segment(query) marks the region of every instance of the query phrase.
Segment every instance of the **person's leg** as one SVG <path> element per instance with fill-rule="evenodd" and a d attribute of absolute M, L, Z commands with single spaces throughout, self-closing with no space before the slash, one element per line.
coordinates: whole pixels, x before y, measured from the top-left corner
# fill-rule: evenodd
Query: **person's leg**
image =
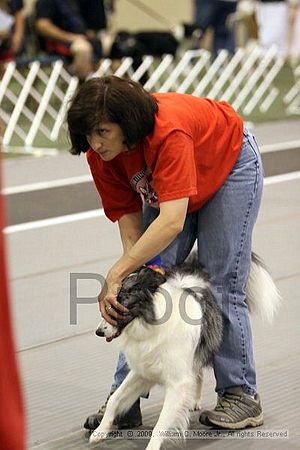
<path fill-rule="evenodd" d="M 225 49 L 229 51 L 232 55 L 235 51 L 235 32 L 234 27 L 229 22 L 229 16 L 235 13 L 237 6 L 235 2 L 230 2 L 217 0 L 216 7 L 216 14 L 214 24 L 214 55 L 218 56 L 217 55 L 220 50 Z"/>
<path fill-rule="evenodd" d="M 268 2 L 266 3 L 256 2 L 256 13 L 259 30 L 259 42 L 262 48 L 267 51 L 273 46 L 276 46 L 280 55 L 286 56 L 287 46 L 287 36 L 288 14 L 288 6 L 287 2 Z"/>
<path fill-rule="evenodd" d="M 125 357 L 123 353 L 119 353 L 119 355 L 116 370 L 114 376 L 114 381 L 111 387 L 111 393 L 113 392 L 119 387 L 126 377 L 128 375 L 129 371 Z"/>
<path fill-rule="evenodd" d="M 73 63 L 74 69 L 76 74 L 80 80 L 85 80 L 93 71 L 93 48 L 90 42 L 86 39 L 82 38 L 79 38 L 72 42 L 70 49 L 73 56 Z"/>
<path fill-rule="evenodd" d="M 250 269 L 251 257 L 252 232 L 257 216 L 261 199 L 263 180 L 262 167 L 258 148 L 254 139 L 250 134 L 245 132 L 241 153 L 233 169 L 224 185 L 212 199 L 199 211 L 198 229 L 198 244 L 199 260 L 207 269 L 210 274 L 213 292 L 224 317 L 224 332 L 222 344 L 214 359 L 214 368 L 216 380 L 216 390 L 220 395 L 229 387 L 241 386 L 244 392 L 254 396 L 256 392 L 256 376 L 252 345 L 252 337 L 248 311 L 245 301 L 245 288 Z"/>
<path fill-rule="evenodd" d="M 94 62 L 99 63 L 100 59 L 103 58 L 103 53 L 102 44 L 100 38 L 96 37 L 92 37 L 94 38 L 89 38 L 89 41 L 92 46 L 93 50 L 93 58 Z"/>
<path fill-rule="evenodd" d="M 218 401 L 214 410 L 203 411 L 200 416 L 200 422 L 206 425 L 230 429 L 242 429 L 248 426 L 257 426 L 263 424 L 263 414 L 259 397 L 256 393 L 256 375 L 252 344 L 252 337 L 248 311 L 245 299 L 245 288 L 250 270 L 251 258 L 252 232 L 259 208 L 261 199 L 263 180 L 261 160 L 256 143 L 251 134 L 245 131 L 241 153 L 233 169 L 224 185 L 218 192 L 203 208 L 199 213 L 199 228 L 198 237 L 199 261 L 206 266 L 210 275 L 213 292 L 224 317 L 224 328 L 222 344 L 214 359 L 214 369 L 216 380 L 216 390 L 218 394 Z"/>
<path fill-rule="evenodd" d="M 194 20 L 195 22 L 204 33 L 209 27 L 213 25 L 215 17 L 216 11 L 216 6 L 217 0 L 195 0 L 194 5 Z"/>

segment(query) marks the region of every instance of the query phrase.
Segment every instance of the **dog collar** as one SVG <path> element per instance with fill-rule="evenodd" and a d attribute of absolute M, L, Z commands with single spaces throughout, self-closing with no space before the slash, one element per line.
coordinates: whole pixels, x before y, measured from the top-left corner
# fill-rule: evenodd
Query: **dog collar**
<path fill-rule="evenodd" d="M 163 276 L 165 275 L 165 271 L 163 267 L 158 265 L 152 264 L 154 265 L 147 265 L 147 267 L 154 271 L 159 273 Z"/>

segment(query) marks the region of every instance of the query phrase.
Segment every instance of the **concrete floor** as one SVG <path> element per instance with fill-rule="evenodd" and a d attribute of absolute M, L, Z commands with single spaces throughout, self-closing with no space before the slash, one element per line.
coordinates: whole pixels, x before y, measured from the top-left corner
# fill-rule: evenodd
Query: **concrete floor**
<path fill-rule="evenodd" d="M 117 346 L 115 341 L 109 344 L 93 335 L 98 321 L 97 306 L 92 302 L 99 289 L 99 283 L 95 280 L 82 280 L 78 282 L 78 296 L 91 299 L 77 307 L 77 325 L 70 324 L 70 273 L 99 273 L 103 275 L 121 251 L 117 227 L 100 216 L 94 218 L 26 229 L 8 229 L 7 236 L 15 332 L 26 403 L 28 428 L 28 448 L 50 450 L 85 449 L 89 448 L 82 424 L 87 414 L 94 412 L 107 395 L 111 383 L 117 356 Z M 265 423 L 259 430 L 288 432 L 290 438 L 278 439 L 262 439 L 257 434 L 251 439 L 238 438 L 237 434 L 229 438 L 225 435 L 211 439 L 186 440 L 186 449 L 216 448 L 251 449 L 295 449 L 300 447 L 300 433 L 298 427 L 300 404 L 299 372 L 300 364 L 299 340 L 300 238 L 300 178 L 295 171 L 295 177 L 272 181 L 266 184 L 262 206 L 254 236 L 254 249 L 267 263 L 283 296 L 282 308 L 272 325 L 266 325 L 253 318 L 253 329 L 259 388 L 264 407 Z M 36 160 L 7 161 L 5 169 L 7 187 L 26 183 L 28 168 L 35 166 L 36 170 L 31 172 L 30 182 L 79 175 L 87 173 L 84 164 L 73 158 L 69 175 L 67 164 L 63 167 L 59 159 L 42 159 Z M 148 400 L 143 401 L 144 430 L 149 430 L 157 420 L 164 392 L 156 387 Z M 114 440 L 103 442 L 101 449 L 144 449 L 147 443 L 144 439 L 131 440 Z M 203 408 L 211 407 L 215 404 L 214 384 L 212 372 L 207 370 L 203 399 Z M 209 430 L 198 422 L 198 414 L 193 412 L 191 427 L 197 430 Z M 8 176 L 14 165 L 17 181 Z M 274 133 L 270 133 L 270 141 L 264 144 L 276 142 Z M 64 199 L 61 192 L 56 201 L 58 205 Z M 284 132 L 277 127 L 277 131 L 282 137 Z"/>

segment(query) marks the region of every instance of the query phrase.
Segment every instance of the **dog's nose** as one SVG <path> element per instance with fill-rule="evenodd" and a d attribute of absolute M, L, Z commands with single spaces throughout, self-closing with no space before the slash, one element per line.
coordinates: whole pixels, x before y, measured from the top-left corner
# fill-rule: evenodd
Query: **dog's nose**
<path fill-rule="evenodd" d="M 104 332 L 102 330 L 98 328 L 95 333 L 96 335 L 100 337 L 104 337 Z"/>

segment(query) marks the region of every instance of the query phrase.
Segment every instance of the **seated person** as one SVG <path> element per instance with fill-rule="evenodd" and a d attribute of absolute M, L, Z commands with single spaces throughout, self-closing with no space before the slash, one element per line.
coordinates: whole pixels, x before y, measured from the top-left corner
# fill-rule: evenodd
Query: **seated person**
<path fill-rule="evenodd" d="M 4 0 L 0 2 L 0 78 L 1 80 L 5 67 L 5 63 L 14 59 L 15 55 L 19 53 L 22 47 L 24 35 L 25 21 L 23 10 L 23 0 Z"/>
<path fill-rule="evenodd" d="M 79 7 L 80 14 L 86 24 L 88 37 L 93 38 L 99 37 L 99 31 L 103 31 L 107 29 L 107 15 L 112 12 L 111 9 L 113 6 L 112 0 L 110 2 L 101 0 L 77 0 Z M 111 6 L 109 11 L 109 5 Z"/>
<path fill-rule="evenodd" d="M 94 69 L 93 63 L 101 58 L 102 54 L 102 48 L 100 40 L 96 36 L 96 30 L 89 28 L 81 12 L 83 0 L 37 0 L 36 7 L 36 16 L 35 20 L 37 32 L 41 38 L 42 47 L 47 53 L 58 55 L 69 58 L 72 61 L 74 72 L 80 80 L 84 80 Z M 97 1 L 94 6 L 101 9 L 101 2 Z M 103 26 L 99 22 L 99 29 Z M 97 12 L 95 8 L 95 16 Z"/>

